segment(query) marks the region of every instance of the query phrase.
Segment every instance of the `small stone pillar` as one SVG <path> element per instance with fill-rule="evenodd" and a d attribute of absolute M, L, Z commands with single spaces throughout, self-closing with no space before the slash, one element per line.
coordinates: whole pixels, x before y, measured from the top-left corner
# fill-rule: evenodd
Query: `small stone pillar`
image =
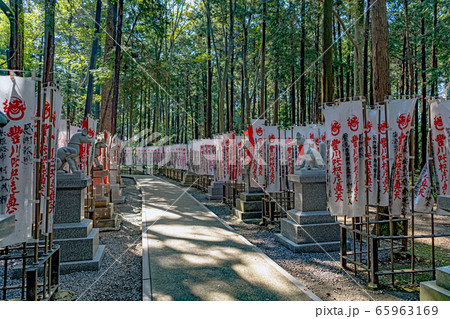
<path fill-rule="evenodd" d="M 195 181 L 195 176 L 192 172 L 188 171 L 186 171 L 183 177 L 183 180 L 181 181 L 181 185 L 186 186 L 191 186 Z"/>
<path fill-rule="evenodd" d="M 91 178 L 87 178 L 82 174 L 73 173 L 73 174 L 58 173 L 56 177 L 56 197 L 54 221 L 53 229 L 54 243 L 60 246 L 61 250 L 61 273 L 68 273 L 78 271 L 91 271 L 99 270 L 102 259 L 103 259 L 105 246 L 99 244 L 99 228 L 93 228 L 93 221 L 84 217 L 84 208 L 85 190 L 92 182 Z"/>
<path fill-rule="evenodd" d="M 205 196 L 209 199 L 207 200 L 221 200 L 223 195 L 223 190 L 224 182 L 222 181 L 213 181 L 208 187 L 208 192 Z"/>
<path fill-rule="evenodd" d="M 109 174 L 110 174 L 110 196 L 111 202 L 115 204 L 119 204 L 124 203 L 125 199 L 122 195 L 121 183 L 120 179 L 119 170 L 117 163 L 113 162 L 111 162 Z"/>
<path fill-rule="evenodd" d="M 251 178 L 249 169 L 245 169 L 243 173 L 244 183 L 244 192 L 240 193 L 240 198 L 236 199 L 236 207 L 233 207 L 233 213 L 238 219 L 248 221 L 256 219 L 261 220 L 262 216 L 262 199 L 264 195 L 263 190 L 259 187 L 252 187 L 250 179 Z"/>
<path fill-rule="evenodd" d="M 93 172 L 94 186 L 94 207 L 95 205 L 94 214 L 94 227 L 98 227 L 101 230 L 118 230 L 120 226 L 117 214 L 114 213 L 114 204 L 110 202 L 109 191 L 108 187 L 104 182 L 105 177 L 108 175 L 108 171 L 104 170 L 94 170 Z"/>
<path fill-rule="evenodd" d="M 326 176 L 325 170 L 314 169 L 312 170 L 300 170 L 298 174 L 288 176 L 288 180 L 294 183 L 295 201 L 295 208 L 287 212 L 287 217 L 281 219 L 281 233 L 276 235 L 277 240 L 294 252 L 311 252 L 338 251 L 340 248 L 340 231 L 339 224 L 327 209 Z"/>

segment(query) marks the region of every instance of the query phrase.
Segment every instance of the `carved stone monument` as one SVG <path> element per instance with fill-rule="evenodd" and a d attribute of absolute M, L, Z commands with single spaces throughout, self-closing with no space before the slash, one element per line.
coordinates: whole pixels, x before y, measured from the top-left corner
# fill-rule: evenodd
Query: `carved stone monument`
<path fill-rule="evenodd" d="M 340 231 L 339 224 L 327 209 L 326 176 L 325 170 L 315 169 L 304 169 L 298 171 L 298 174 L 288 176 L 288 180 L 294 183 L 295 201 L 295 208 L 287 212 L 287 217 L 281 219 L 281 233 L 276 235 L 277 240 L 294 252 L 313 252 L 336 251 L 340 250 Z"/>
<path fill-rule="evenodd" d="M 57 152 L 56 198 L 53 232 L 54 236 L 54 243 L 60 245 L 61 249 L 61 263 L 60 267 L 62 273 L 68 273 L 76 271 L 98 270 L 104 255 L 104 245 L 99 245 L 99 228 L 93 228 L 93 221 L 84 217 L 85 199 L 85 189 L 92 183 L 92 179 L 84 176 L 84 172 L 77 167 L 76 160 L 79 155 L 79 148 L 80 144 L 91 144 L 92 140 L 88 138 L 86 128 L 74 134 L 71 138 L 67 146 L 59 148 Z M 71 173 L 68 173 L 62 169 L 67 162 Z"/>
<path fill-rule="evenodd" d="M 56 197 L 54 223 L 53 231 L 54 237 L 54 243 L 60 245 L 61 249 L 61 273 L 68 273 L 78 271 L 99 270 L 104 254 L 105 245 L 99 245 L 99 228 L 93 228 L 93 221 L 84 217 L 84 208 L 85 188 L 91 184 L 92 180 L 79 173 L 70 174 L 58 173 L 56 179 Z"/>
<path fill-rule="evenodd" d="M 262 199 L 264 195 L 263 190 L 259 187 L 252 187 L 250 179 L 250 169 L 246 167 L 243 174 L 244 180 L 244 192 L 240 193 L 240 198 L 236 199 L 236 207 L 233 207 L 233 214 L 239 219 L 244 221 L 248 221 L 256 219 L 261 220 L 262 216 Z"/>

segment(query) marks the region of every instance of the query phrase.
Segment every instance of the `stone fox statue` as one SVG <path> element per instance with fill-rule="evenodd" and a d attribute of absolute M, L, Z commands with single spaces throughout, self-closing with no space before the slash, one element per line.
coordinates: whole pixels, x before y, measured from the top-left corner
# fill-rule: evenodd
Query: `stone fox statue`
<path fill-rule="evenodd" d="M 0 111 L 0 128 L 3 127 L 8 124 L 10 120 L 8 118 L 4 113 Z"/>
<path fill-rule="evenodd" d="M 310 147 L 308 147 L 305 151 L 303 156 L 300 161 L 298 169 L 303 170 L 309 170 L 318 169 L 322 170 L 326 168 L 324 161 L 321 154 L 316 150 Z M 297 134 L 297 145 L 302 146 L 305 142 L 307 140 L 298 133 Z M 321 144 L 320 148 L 323 153 L 326 153 L 322 151 L 322 146 Z"/>
<path fill-rule="evenodd" d="M 66 172 L 62 169 L 66 162 L 69 164 L 70 171 L 73 173 L 77 173 L 82 172 L 77 166 L 75 159 L 80 155 L 80 144 L 92 144 L 92 139 L 89 139 L 87 130 L 85 127 L 83 130 L 79 129 L 77 133 L 72 136 L 67 146 L 62 147 L 57 149 L 57 159 L 56 167 L 59 172 Z"/>
<path fill-rule="evenodd" d="M 103 149 L 107 147 L 107 145 L 102 141 L 98 141 L 95 145 L 94 161 L 96 170 L 101 170 L 103 169 L 103 165 L 101 165 L 98 159 L 101 153 L 101 149 Z"/>

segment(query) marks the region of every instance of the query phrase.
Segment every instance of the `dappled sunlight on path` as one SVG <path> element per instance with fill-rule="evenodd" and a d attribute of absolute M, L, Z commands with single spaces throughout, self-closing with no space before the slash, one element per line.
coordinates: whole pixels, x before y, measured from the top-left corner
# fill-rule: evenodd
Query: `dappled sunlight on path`
<path fill-rule="evenodd" d="M 316 296 L 303 286 L 247 241 L 223 224 L 214 214 L 179 187 L 152 176 L 144 176 L 135 178 L 143 190 L 143 282 L 144 300 L 297 300 L 317 300 Z"/>

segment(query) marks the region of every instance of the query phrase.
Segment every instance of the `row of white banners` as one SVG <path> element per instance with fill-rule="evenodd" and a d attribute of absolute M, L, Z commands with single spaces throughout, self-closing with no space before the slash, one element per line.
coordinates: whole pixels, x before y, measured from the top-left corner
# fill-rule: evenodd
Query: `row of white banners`
<path fill-rule="evenodd" d="M 32 228 L 35 221 L 35 211 L 39 203 L 39 225 L 41 233 L 46 234 L 52 232 L 56 189 L 56 158 L 57 148 L 67 146 L 71 137 L 78 132 L 85 130 L 92 144 L 81 144 L 77 161 L 79 167 L 88 176 L 94 161 L 97 122 L 91 118 L 84 120 L 81 128 L 68 125 L 66 120 L 61 120 L 62 96 L 58 88 L 53 86 L 43 88 L 41 97 L 36 96 L 38 82 L 33 78 L 25 78 L 13 76 L 0 76 L 0 110 L 9 121 L 0 131 L 0 247 L 26 242 L 32 237 Z M 101 149 L 101 153 L 98 159 L 105 169 L 109 169 L 110 162 L 116 162 L 118 166 L 121 141 L 106 132 L 101 132 L 101 138 L 107 146 Z M 37 171 L 40 171 L 40 185 L 37 185 Z"/>
<path fill-rule="evenodd" d="M 36 193 L 40 193 L 40 226 L 43 233 L 51 232 L 54 209 L 55 187 L 55 170 L 57 139 L 61 115 L 62 97 L 58 88 L 51 86 L 44 88 L 40 97 L 36 95 L 37 85 L 35 79 L 10 76 L 0 76 L 0 110 L 5 114 L 9 121 L 0 131 L 0 229 L 2 230 L 0 238 L 0 247 L 25 242 L 31 237 L 34 213 L 36 208 Z M 39 167 L 41 181 L 40 185 L 36 185 L 36 172 Z M 42 109 L 37 109 L 40 104 Z M 40 145 L 39 151 L 36 145 Z"/>
<path fill-rule="evenodd" d="M 374 108 L 364 108 L 361 101 L 343 102 L 324 109 L 325 125 L 295 126 L 288 130 L 273 126 L 266 126 L 263 120 L 252 120 L 252 124 L 244 134 L 227 133 L 216 136 L 212 139 L 195 140 L 186 145 L 157 146 L 137 148 L 124 148 L 125 165 L 156 165 L 191 171 L 197 174 L 214 176 L 216 180 L 243 182 L 245 167 L 249 167 L 250 180 L 253 186 L 260 186 L 268 192 L 279 192 L 288 188 L 287 176 L 294 173 L 295 166 L 300 164 L 310 147 L 318 151 L 320 143 L 325 143 L 327 151 L 327 171 L 328 205 L 332 215 L 353 217 L 364 216 L 367 190 L 369 205 L 389 206 L 392 215 L 408 214 L 412 209 L 422 212 L 430 212 L 434 203 L 430 171 L 430 163 L 427 163 L 414 187 L 410 186 L 410 134 L 416 99 L 401 99 L 388 101 L 385 106 Z M 434 180 L 438 194 L 447 195 L 448 191 L 449 168 L 450 101 L 433 101 L 430 106 L 431 141 L 428 141 L 434 165 Z M 412 189 L 414 194 L 412 203 L 411 198 Z"/>

